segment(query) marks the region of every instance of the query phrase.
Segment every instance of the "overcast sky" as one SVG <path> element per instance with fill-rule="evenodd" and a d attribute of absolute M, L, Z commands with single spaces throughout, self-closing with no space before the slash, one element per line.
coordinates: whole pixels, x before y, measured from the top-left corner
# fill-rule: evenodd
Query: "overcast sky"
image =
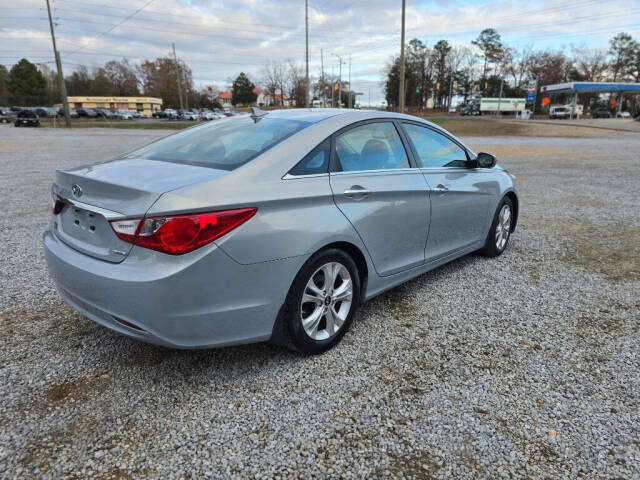
<path fill-rule="evenodd" d="M 228 80 L 244 70 L 259 82 L 261 69 L 266 61 L 293 59 L 304 63 L 304 0 L 51 0 L 56 21 L 56 34 L 66 74 L 78 64 L 101 65 L 110 59 L 126 57 L 133 61 L 167 55 L 174 41 L 178 54 L 191 67 L 196 84 L 214 84 L 223 90 L 229 86 Z M 483 28 L 495 27 L 509 46 L 562 49 L 572 45 L 590 48 L 606 48 L 609 38 L 624 30 L 640 39 L 640 0 L 565 0 L 501 1 L 407 0 L 407 40 L 418 38 L 431 45 L 441 38 L 453 44 L 468 44 Z M 365 94 L 360 101 L 366 105 L 370 90 L 373 103 L 382 100 L 381 69 L 399 51 L 401 10 L 401 0 L 309 0 L 310 74 L 319 77 L 323 48 L 325 72 L 338 71 L 338 55 L 342 55 L 344 80 L 348 75 L 348 60 L 351 55 L 351 78 L 354 89 Z M 10 66 L 24 56 L 34 62 L 48 62 L 54 68 L 50 36 L 44 0 L 0 0 L 0 63 Z M 121 22 L 142 7 L 145 7 L 128 20 Z"/>

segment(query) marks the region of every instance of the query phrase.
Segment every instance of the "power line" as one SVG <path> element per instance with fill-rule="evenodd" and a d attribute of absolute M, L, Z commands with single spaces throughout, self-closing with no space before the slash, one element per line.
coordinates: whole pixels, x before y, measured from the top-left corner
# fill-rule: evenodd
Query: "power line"
<path fill-rule="evenodd" d="M 129 15 L 125 17 L 120 21 L 113 25 L 109 28 L 103 32 L 94 37 L 88 41 L 82 46 L 69 55 L 72 55 L 85 48 L 91 43 L 109 33 L 119 26 L 121 25 L 141 11 L 147 6 L 156 0 L 148 0 L 144 5 L 140 7 Z"/>
<path fill-rule="evenodd" d="M 224 20 L 214 19 L 199 11 L 197 15 L 177 14 L 171 12 L 171 17 L 180 17 L 195 20 L 201 20 L 204 15 L 209 20 L 220 22 L 220 25 L 216 25 L 216 28 L 224 28 L 225 25 L 236 25 L 251 26 L 253 31 L 257 27 L 264 27 L 272 30 L 282 30 L 284 29 L 299 30 L 301 25 L 289 25 L 253 22 L 243 22 L 232 20 Z M 104 13 L 103 12 L 97 13 L 84 10 L 57 7 L 56 10 L 83 13 L 104 16 L 119 17 L 119 15 Z M 91 4 L 83 3 L 82 6 L 98 6 L 102 8 L 113 9 L 119 10 L 119 8 L 107 5 Z M 145 10 L 144 14 L 160 15 L 166 18 L 167 12 Z M 353 29 L 337 29 L 331 28 L 331 32 L 336 32 L 353 33 Z M 144 20 L 156 22 L 160 20 L 155 19 L 145 18 Z M 167 23 L 166 19 L 161 21 Z M 167 22 L 170 23 L 178 23 L 176 22 Z M 326 26 L 331 27 L 331 25 Z"/>

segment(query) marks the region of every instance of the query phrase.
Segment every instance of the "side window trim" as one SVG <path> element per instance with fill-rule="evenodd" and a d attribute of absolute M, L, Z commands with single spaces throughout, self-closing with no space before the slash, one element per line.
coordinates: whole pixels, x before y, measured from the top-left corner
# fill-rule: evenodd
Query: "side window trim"
<path fill-rule="evenodd" d="M 382 171 L 407 170 L 411 168 L 419 168 L 418 164 L 414 161 L 414 155 L 409 144 L 405 140 L 403 131 L 397 123 L 397 119 L 393 118 L 376 118 L 361 121 L 348 125 L 335 132 L 331 136 L 331 146 L 329 166 L 329 173 L 335 173 L 344 172 L 337 156 L 336 148 L 336 138 L 348 131 L 366 124 L 387 122 L 393 125 L 402 143 L 409 164 L 409 168 L 391 169 L 379 170 Z M 369 171 L 367 170 L 348 171 L 351 173 Z"/>
<path fill-rule="evenodd" d="M 421 169 L 445 169 L 448 171 L 454 169 L 460 169 L 469 170 L 465 167 L 427 167 L 423 166 L 416 147 L 413 141 L 405 130 L 404 125 L 407 124 L 415 125 L 429 130 L 446 138 L 459 147 L 465 154 L 467 162 L 471 160 L 471 158 L 468 149 L 453 137 L 429 125 L 414 121 L 401 119 L 400 121 L 403 131 L 407 138 L 416 161 L 416 165 Z"/>

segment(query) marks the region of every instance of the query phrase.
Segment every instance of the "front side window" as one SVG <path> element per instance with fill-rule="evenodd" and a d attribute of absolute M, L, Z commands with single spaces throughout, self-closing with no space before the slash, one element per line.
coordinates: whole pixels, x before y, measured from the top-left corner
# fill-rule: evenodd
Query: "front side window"
<path fill-rule="evenodd" d="M 409 123 L 403 123 L 404 128 L 416 150 L 422 167 L 429 168 L 445 167 L 458 168 L 464 168 L 467 164 L 467 156 L 465 151 L 457 144 L 443 135 L 428 128 Z"/>
<path fill-rule="evenodd" d="M 328 169 L 330 154 L 330 139 L 326 139 L 302 159 L 289 173 L 296 176 L 305 175 L 327 173 Z"/>
<path fill-rule="evenodd" d="M 158 141 L 128 154 L 123 158 L 141 158 L 200 166 L 226 170 L 232 170 L 246 163 L 307 126 L 308 122 L 276 118 L 272 119 L 264 118 L 254 121 L 249 115 L 217 122 L 185 130 L 179 133 Z"/>
<path fill-rule="evenodd" d="M 337 136 L 335 143 L 335 148 L 338 161 L 343 171 L 358 171 L 388 169 L 409 168 L 409 160 L 399 135 L 392 122 L 375 122 L 361 125 L 353 128 Z"/>

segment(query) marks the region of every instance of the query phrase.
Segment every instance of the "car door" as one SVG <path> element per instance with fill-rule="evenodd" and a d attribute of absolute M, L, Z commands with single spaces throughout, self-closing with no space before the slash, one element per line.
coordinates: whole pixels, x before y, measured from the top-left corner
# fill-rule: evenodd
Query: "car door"
<path fill-rule="evenodd" d="M 352 125 L 332 136 L 332 152 L 330 181 L 335 203 L 355 228 L 370 255 L 377 273 L 383 277 L 424 263 L 424 247 L 429 227 L 429 201 L 426 181 L 418 168 L 412 168 L 409 154 L 394 122 L 390 120 L 375 120 Z"/>
<path fill-rule="evenodd" d="M 459 143 L 442 133 L 419 123 L 404 121 L 402 125 L 416 158 L 420 163 L 420 168 L 430 188 L 431 224 L 425 250 L 426 261 L 436 260 L 442 257 L 464 250 L 473 244 L 484 240 L 487 231 L 490 199 L 499 187 L 489 174 L 485 176 L 484 169 L 470 168 L 467 151 Z"/>

